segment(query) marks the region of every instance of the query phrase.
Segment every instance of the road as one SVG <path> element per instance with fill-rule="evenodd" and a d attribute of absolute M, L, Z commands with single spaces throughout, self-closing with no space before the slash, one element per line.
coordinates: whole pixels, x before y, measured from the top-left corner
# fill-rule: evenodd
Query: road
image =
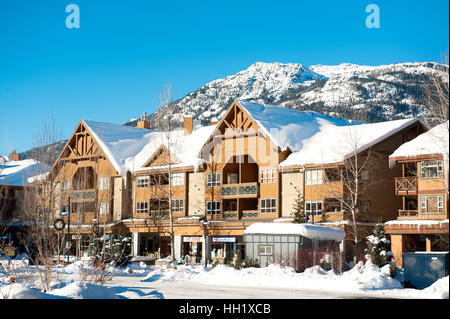
<path fill-rule="evenodd" d="M 142 282 L 143 277 L 137 277 L 115 276 L 112 280 L 106 283 L 106 286 L 113 288 L 118 293 L 122 293 L 126 292 L 131 293 L 126 297 L 145 298 L 184 299 L 353 299 L 396 298 L 395 296 L 389 295 L 383 295 L 372 293 L 351 293 L 316 290 L 304 290 L 257 287 L 218 286 L 201 284 L 187 281 L 167 282 L 162 281 Z"/>

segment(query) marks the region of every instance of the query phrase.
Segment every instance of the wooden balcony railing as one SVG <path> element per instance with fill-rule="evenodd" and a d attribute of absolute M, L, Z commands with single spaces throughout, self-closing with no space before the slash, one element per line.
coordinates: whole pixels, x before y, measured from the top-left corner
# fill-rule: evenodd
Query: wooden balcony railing
<path fill-rule="evenodd" d="M 416 210 L 400 210 L 398 211 L 399 213 L 399 217 L 413 217 L 418 216 L 418 211 Z"/>
<path fill-rule="evenodd" d="M 258 183 L 254 182 L 256 183 L 251 183 L 231 184 L 225 185 L 221 187 L 220 193 L 222 197 L 257 197 L 259 192 L 259 190 Z"/>
<path fill-rule="evenodd" d="M 246 210 L 242 211 L 242 218 L 257 218 L 259 215 L 258 210 Z"/>
<path fill-rule="evenodd" d="M 417 177 L 413 176 L 414 177 L 396 177 L 395 180 L 395 189 L 396 195 L 417 195 Z"/>

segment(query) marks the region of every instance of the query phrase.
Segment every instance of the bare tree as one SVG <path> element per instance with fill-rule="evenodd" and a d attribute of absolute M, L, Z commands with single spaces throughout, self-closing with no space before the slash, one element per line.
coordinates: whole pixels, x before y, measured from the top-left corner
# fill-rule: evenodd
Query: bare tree
<path fill-rule="evenodd" d="M 46 150 L 45 146 L 53 144 L 61 140 L 56 132 L 54 119 L 50 125 L 44 122 L 42 132 L 36 136 L 36 147 L 32 155 L 36 162 L 32 172 L 34 176 L 30 181 L 33 186 L 25 188 L 23 202 L 20 214 L 22 220 L 26 225 L 25 235 L 22 240 L 31 262 L 36 265 L 37 274 L 39 279 L 38 283 L 42 290 L 48 290 L 50 287 L 50 282 L 54 279 L 54 275 L 52 267 L 55 261 L 55 256 L 59 256 L 62 244 L 53 227 L 56 212 L 59 208 L 59 204 L 61 201 L 61 193 L 57 182 L 49 167 L 48 163 L 52 163 L 53 159 L 53 155 Z"/>
<path fill-rule="evenodd" d="M 345 214 L 350 217 L 350 225 L 351 233 L 355 245 L 354 254 L 355 259 L 358 252 L 360 240 L 364 237 L 364 231 L 359 227 L 362 215 L 368 209 L 364 206 L 368 203 L 366 196 L 371 188 L 380 182 L 373 176 L 380 161 L 380 155 L 370 148 L 365 149 L 358 132 L 357 125 L 353 125 L 348 128 L 348 133 L 345 143 L 348 143 L 350 151 L 339 168 L 335 168 L 339 171 L 339 180 L 342 184 L 343 188 L 336 188 L 332 180 L 326 175 L 324 179 L 332 198 L 339 202 L 345 218 Z M 366 214 L 364 220 L 371 219 Z"/>
<path fill-rule="evenodd" d="M 437 125 L 443 125 L 446 129 L 447 134 L 450 132 L 449 127 L 449 58 L 448 53 L 442 57 L 442 64 L 444 69 L 443 72 L 436 72 L 431 75 L 429 80 L 425 87 L 425 96 L 426 110 L 428 114 L 426 121 L 429 127 L 433 127 Z M 448 136 L 442 136 L 446 134 L 438 134 L 440 133 L 445 133 L 441 131 L 433 135 L 432 138 L 442 154 L 444 158 L 444 186 L 448 196 L 449 190 L 449 159 Z"/>

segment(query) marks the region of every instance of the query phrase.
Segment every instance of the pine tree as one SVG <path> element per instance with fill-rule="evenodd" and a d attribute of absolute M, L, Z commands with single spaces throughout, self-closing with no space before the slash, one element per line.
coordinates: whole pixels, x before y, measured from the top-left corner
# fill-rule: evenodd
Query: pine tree
<path fill-rule="evenodd" d="M 297 197 L 293 205 L 293 214 L 294 216 L 293 223 L 305 223 L 306 219 L 306 217 L 304 209 L 304 203 L 302 194 L 299 192 L 297 192 Z"/>
<path fill-rule="evenodd" d="M 382 267 L 390 262 L 392 258 L 392 253 L 390 250 L 390 241 L 386 239 L 385 234 L 384 227 L 384 223 L 377 223 L 374 230 L 374 234 L 367 237 L 368 244 L 368 248 L 367 250 L 370 255 L 372 263 L 376 265 L 381 268 Z"/>

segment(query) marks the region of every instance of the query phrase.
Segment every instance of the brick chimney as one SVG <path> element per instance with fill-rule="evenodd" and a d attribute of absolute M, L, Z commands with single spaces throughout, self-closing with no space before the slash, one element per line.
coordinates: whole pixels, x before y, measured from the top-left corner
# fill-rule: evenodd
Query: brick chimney
<path fill-rule="evenodd" d="M 188 135 L 192 134 L 193 128 L 193 121 L 192 117 L 186 117 L 188 118 L 184 118 L 184 135 Z"/>
<path fill-rule="evenodd" d="M 150 122 L 147 118 L 147 113 L 145 112 L 144 111 L 143 115 L 137 123 L 137 128 L 149 129 L 151 128 L 150 123 Z"/>
<path fill-rule="evenodd" d="M 13 161 L 20 161 L 20 154 L 18 154 L 17 155 L 16 150 L 14 150 L 10 153 L 12 154 L 9 154 L 9 158 Z"/>

